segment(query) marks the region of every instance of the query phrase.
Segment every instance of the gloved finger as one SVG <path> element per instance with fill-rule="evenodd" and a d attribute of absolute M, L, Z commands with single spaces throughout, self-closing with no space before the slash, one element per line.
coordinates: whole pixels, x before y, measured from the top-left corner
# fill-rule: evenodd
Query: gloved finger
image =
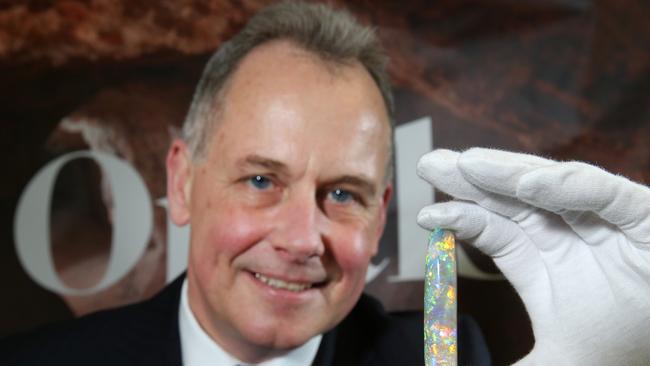
<path fill-rule="evenodd" d="M 615 225 L 630 238 L 639 243 L 650 244 L 650 189 L 620 176 L 615 175 L 593 166 L 578 162 L 566 162 L 536 169 L 521 176 L 516 194 L 522 200 L 532 205 L 556 212 L 562 212 L 567 210 L 578 211 L 590 211 L 595 213 L 606 221 Z"/>
<path fill-rule="evenodd" d="M 418 224 L 428 230 L 439 228 L 447 229 L 453 231 L 458 239 L 472 245 L 493 258 L 497 266 L 518 291 L 525 303 L 535 289 L 539 289 L 539 279 L 549 278 L 544 274 L 546 270 L 541 259 L 539 251 L 517 224 L 474 203 L 459 201 L 451 201 L 449 202 L 437 203 L 423 208 L 418 215 Z"/>
<path fill-rule="evenodd" d="M 458 168 L 467 180 L 481 189 L 517 198 L 533 206 L 561 214 L 567 211 L 592 211 L 605 220 L 617 226 L 634 241 L 648 245 L 650 241 L 650 189 L 587 164 L 575 162 L 561 163 L 529 155 L 487 149 L 475 148 L 465 152 L 458 157 Z"/>
<path fill-rule="evenodd" d="M 489 210 L 511 218 L 529 211 L 533 208 L 517 199 L 496 194 L 483 190 L 479 188 L 467 181 L 458 168 L 457 164 L 460 153 L 449 150 L 439 149 L 422 156 L 419 161 L 417 167 L 417 171 L 418 175 L 430 183 L 437 189 L 449 195 L 459 199 L 476 202 L 481 206 Z"/>
<path fill-rule="evenodd" d="M 508 255 L 514 245 L 526 245 L 519 238 L 521 230 L 515 223 L 486 210 L 474 203 L 459 201 L 452 201 L 433 204 L 422 209 L 418 214 L 417 221 L 420 226 L 428 230 L 439 228 L 452 230 L 458 239 L 473 242 L 473 245 L 486 254 L 492 257 Z"/>
<path fill-rule="evenodd" d="M 461 172 L 467 181 L 486 191 L 510 197 L 516 197 L 516 192 L 519 180 L 521 176 L 537 168 L 555 164 L 557 162 L 532 155 L 499 150 L 480 148 L 472 148 L 462 153 L 458 158 L 458 168 Z"/>

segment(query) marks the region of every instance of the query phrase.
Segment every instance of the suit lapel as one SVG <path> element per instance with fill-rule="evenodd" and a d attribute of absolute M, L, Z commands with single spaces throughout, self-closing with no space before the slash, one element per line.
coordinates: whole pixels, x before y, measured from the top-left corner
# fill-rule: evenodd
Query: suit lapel
<path fill-rule="evenodd" d="M 312 365 L 315 366 L 335 366 L 334 362 L 336 339 L 337 328 L 334 328 L 323 335 L 317 354 Z"/>

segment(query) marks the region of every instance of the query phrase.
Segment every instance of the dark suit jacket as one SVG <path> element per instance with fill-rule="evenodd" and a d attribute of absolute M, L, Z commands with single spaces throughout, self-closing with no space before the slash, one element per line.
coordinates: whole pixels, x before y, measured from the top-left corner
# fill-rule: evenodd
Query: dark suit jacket
<path fill-rule="evenodd" d="M 67 323 L 48 327 L 37 332 L 3 340 L 0 345 L 0 365 L 26 365 L 106 366 L 141 365 L 171 366 L 182 365 L 178 321 L 178 310 L 182 281 L 181 277 L 168 286 L 159 294 L 147 301 L 117 309 L 99 312 Z M 380 366 L 387 365 L 423 365 L 423 321 L 421 313 L 403 313 L 396 316 L 388 316 L 377 301 L 364 294 L 349 315 L 334 329 L 324 334 L 314 365 L 324 366 L 367 365 Z M 461 353 L 461 364 L 484 365 L 489 363 L 489 356 L 480 334 L 469 334 L 478 330 L 476 325 L 461 321 L 459 328 L 459 349 Z M 470 342 L 464 341 L 464 334 L 470 335 Z"/>

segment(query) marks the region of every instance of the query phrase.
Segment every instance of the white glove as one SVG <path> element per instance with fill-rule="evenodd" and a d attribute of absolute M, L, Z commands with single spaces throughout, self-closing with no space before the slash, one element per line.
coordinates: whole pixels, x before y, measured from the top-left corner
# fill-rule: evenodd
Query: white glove
<path fill-rule="evenodd" d="M 487 149 L 474 148 L 462 153 L 445 150 L 436 150 L 422 157 L 418 164 L 418 174 L 438 189 L 458 199 L 425 207 L 418 216 L 419 225 L 430 230 L 437 227 L 453 230 L 458 238 L 473 245 L 492 258 L 520 295 L 531 318 L 535 341 L 534 349 L 517 365 L 650 365 L 650 189 L 587 164 L 576 162 L 557 162 L 534 156 Z"/>

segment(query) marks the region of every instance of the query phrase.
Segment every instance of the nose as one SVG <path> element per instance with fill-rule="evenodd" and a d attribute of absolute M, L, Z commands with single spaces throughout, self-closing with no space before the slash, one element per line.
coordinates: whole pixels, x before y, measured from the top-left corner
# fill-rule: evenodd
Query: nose
<path fill-rule="evenodd" d="M 325 248 L 323 241 L 323 217 L 314 195 L 305 194 L 287 198 L 277 216 L 277 221 L 275 229 L 273 230 L 272 243 L 273 247 L 282 256 L 290 261 L 302 263 L 313 257 L 318 257 L 324 254 Z"/>

